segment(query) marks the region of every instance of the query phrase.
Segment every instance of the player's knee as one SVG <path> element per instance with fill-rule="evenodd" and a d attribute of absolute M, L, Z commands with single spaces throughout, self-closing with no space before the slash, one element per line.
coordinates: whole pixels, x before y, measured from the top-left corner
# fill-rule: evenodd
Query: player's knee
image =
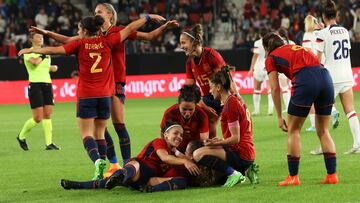
<path fill-rule="evenodd" d="M 33 118 L 36 123 L 40 123 L 43 119 L 43 116 L 41 115 L 34 115 Z"/>

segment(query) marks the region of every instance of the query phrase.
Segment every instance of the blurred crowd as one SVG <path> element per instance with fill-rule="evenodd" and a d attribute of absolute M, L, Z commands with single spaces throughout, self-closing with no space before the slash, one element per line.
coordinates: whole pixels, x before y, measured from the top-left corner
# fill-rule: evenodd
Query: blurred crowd
<path fill-rule="evenodd" d="M 311 14 L 321 21 L 320 10 L 321 1 L 299 0 L 104 0 L 100 2 L 112 3 L 118 12 L 118 24 L 125 25 L 149 13 L 161 14 L 168 19 L 176 19 L 180 24 L 182 28 L 169 30 L 163 35 L 152 42 L 132 41 L 127 42 L 127 53 L 162 53 L 170 51 L 180 51 L 179 44 L 179 35 L 181 31 L 197 23 L 201 23 L 204 28 L 204 43 L 210 47 L 217 40 L 222 39 L 215 36 L 225 36 L 224 39 L 232 40 L 228 49 L 246 48 L 251 47 L 253 43 L 258 37 L 259 28 L 265 27 L 272 31 L 282 27 L 288 30 L 290 39 L 301 45 L 304 28 L 304 19 L 307 14 Z M 19 49 L 28 45 L 27 39 L 28 27 L 34 25 L 69 36 L 77 34 L 77 25 L 84 14 L 92 14 L 97 1 L 92 0 L 80 1 L 84 3 L 85 10 L 77 8 L 70 0 L 0 0 L 0 55 L 13 57 Z M 339 13 L 338 22 L 350 31 L 352 41 L 360 43 L 360 0 L 337 0 Z M 155 29 L 158 25 L 149 23 L 141 31 L 148 32 Z M 58 45 L 55 41 L 46 38 L 46 45 Z"/>

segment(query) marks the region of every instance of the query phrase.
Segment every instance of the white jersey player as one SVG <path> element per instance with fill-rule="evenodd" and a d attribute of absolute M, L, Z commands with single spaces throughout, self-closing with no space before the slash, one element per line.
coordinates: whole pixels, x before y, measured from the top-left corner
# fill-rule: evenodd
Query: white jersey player
<path fill-rule="evenodd" d="M 319 31 L 317 39 L 318 58 L 320 59 L 324 53 L 325 59 L 324 67 L 328 69 L 333 80 L 335 97 L 339 95 L 343 108 L 348 119 L 353 139 L 353 146 L 346 154 L 356 153 L 360 154 L 360 127 L 358 118 L 354 108 L 353 93 L 352 88 L 354 84 L 354 79 L 352 73 L 350 57 L 350 50 L 351 48 L 348 30 L 345 28 L 337 24 L 335 19 L 337 11 L 334 2 L 326 3 L 326 7 L 322 16 L 326 26 L 323 30 Z"/>
<path fill-rule="evenodd" d="M 266 56 L 264 47 L 263 49 L 262 40 L 262 36 L 263 36 L 267 33 L 267 29 L 261 29 L 260 32 L 260 36 L 261 38 L 254 43 L 252 61 L 249 73 L 253 74 L 254 80 L 253 105 L 254 103 L 254 112 L 252 112 L 252 115 L 260 115 L 260 111 L 261 91 L 261 86 L 262 82 L 267 81 L 268 99 L 268 115 L 272 115 L 273 113 L 273 109 L 274 105 L 272 100 L 271 91 L 269 87 L 268 78 L 267 73 L 265 69 L 265 58 Z"/>

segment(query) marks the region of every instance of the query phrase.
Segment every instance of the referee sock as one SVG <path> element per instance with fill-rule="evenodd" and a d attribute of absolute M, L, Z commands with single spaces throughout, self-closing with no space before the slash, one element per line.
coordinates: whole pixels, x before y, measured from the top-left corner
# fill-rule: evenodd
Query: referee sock
<path fill-rule="evenodd" d="M 113 140 L 107 129 L 105 129 L 105 138 L 107 145 L 107 150 L 106 155 L 108 159 L 111 164 L 115 164 L 118 163 L 118 162 L 115 151 Z"/>
<path fill-rule="evenodd" d="M 52 123 L 51 119 L 43 119 L 42 122 L 43 129 L 45 138 L 45 142 L 47 146 L 51 144 L 52 144 Z"/>
<path fill-rule="evenodd" d="M 93 138 L 92 136 L 87 136 L 83 139 L 83 143 L 86 150 L 91 160 L 92 160 L 94 164 L 96 160 L 100 159 L 100 156 L 98 151 L 98 147 L 96 142 Z"/>
<path fill-rule="evenodd" d="M 152 192 L 165 191 L 181 189 L 185 189 L 187 185 L 186 179 L 182 177 L 175 177 L 167 181 L 165 181 L 152 187 Z"/>
<path fill-rule="evenodd" d="M 124 123 L 113 123 L 113 125 L 117 134 L 119 138 L 119 143 L 122 156 L 123 160 L 123 165 L 125 165 L 131 157 L 131 151 L 130 138 Z"/>
<path fill-rule="evenodd" d="M 19 135 L 19 139 L 22 140 L 26 139 L 26 135 L 30 132 L 31 129 L 37 125 L 37 122 L 32 118 L 31 118 L 27 120 L 24 125 Z"/>

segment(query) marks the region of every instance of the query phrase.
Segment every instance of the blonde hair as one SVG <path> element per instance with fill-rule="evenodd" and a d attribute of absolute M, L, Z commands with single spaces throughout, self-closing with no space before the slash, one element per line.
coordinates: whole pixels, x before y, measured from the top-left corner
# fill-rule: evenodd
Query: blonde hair
<path fill-rule="evenodd" d="M 112 18 L 110 20 L 111 25 L 116 25 L 117 21 L 117 13 L 115 9 L 112 4 L 108 3 L 100 3 L 96 5 L 101 5 L 105 7 L 107 11 L 112 13 Z"/>
<path fill-rule="evenodd" d="M 310 15 L 307 15 L 304 20 L 305 28 L 305 32 L 313 32 L 315 29 L 316 23 L 317 25 L 317 20 L 314 16 Z"/>

